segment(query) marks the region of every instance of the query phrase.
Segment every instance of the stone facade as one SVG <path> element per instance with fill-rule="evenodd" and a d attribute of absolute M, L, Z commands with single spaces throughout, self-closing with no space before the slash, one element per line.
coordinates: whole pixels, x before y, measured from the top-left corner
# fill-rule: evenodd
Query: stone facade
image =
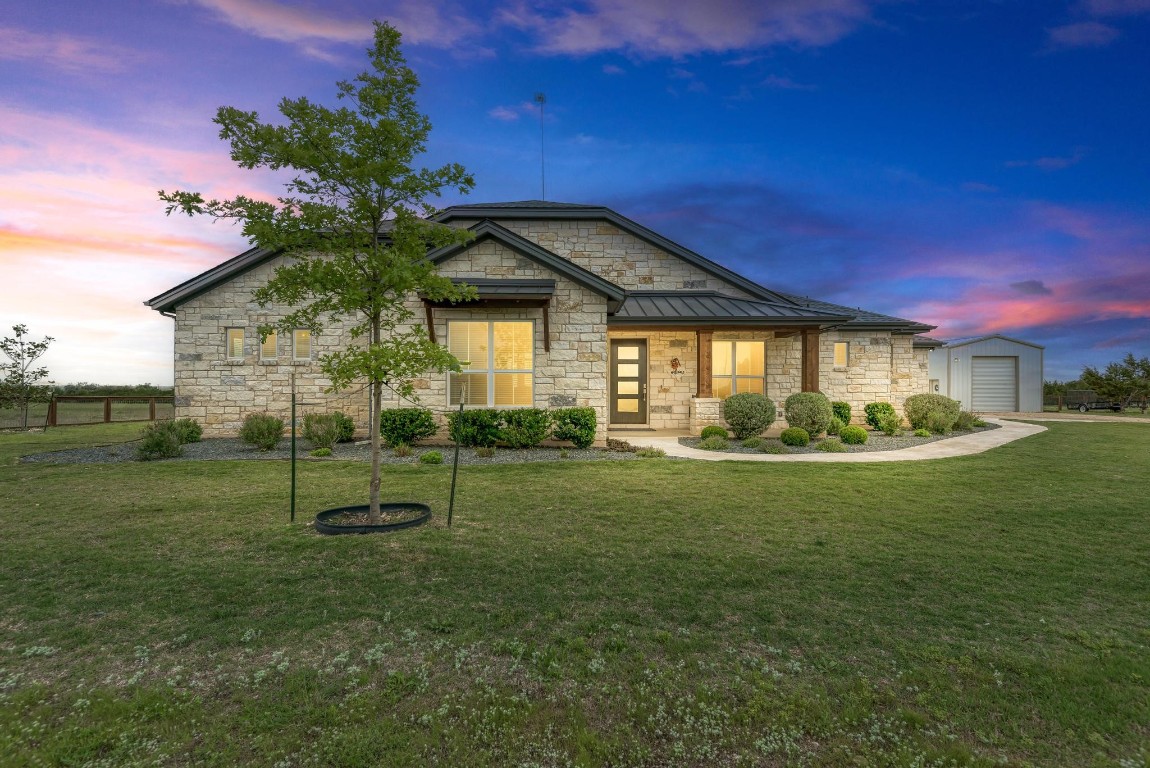
<path fill-rule="evenodd" d="M 525 320 L 534 323 L 532 397 L 534 407 L 590 406 L 598 413 L 598 443 L 605 442 L 609 425 L 609 339 L 644 339 L 647 346 L 647 428 L 698 432 L 704 425 L 721 422 L 721 399 L 697 397 L 699 349 L 694 327 L 629 329 L 610 325 L 607 299 L 582 281 L 560 274 L 504 244 L 510 240 L 490 237 L 472 244 L 439 265 L 440 274 L 459 279 L 545 279 L 556 283 L 546 315 L 550 329 L 549 350 L 544 335 L 544 309 L 533 307 L 507 309 L 476 306 L 434 310 L 433 336 L 441 343 L 447 343 L 452 320 Z M 316 359 L 355 341 L 342 326 L 327 328 L 313 340 L 310 360 L 293 361 L 290 339 L 282 339 L 276 360 L 261 360 L 257 325 L 276 322 L 282 314 L 262 309 L 252 301 L 252 290 L 265 284 L 283 257 L 276 257 L 232 276 L 174 305 L 176 415 L 196 418 L 210 435 L 233 434 L 247 413 L 263 411 L 288 416 L 293 373 L 300 412 L 342 410 L 364 430 L 368 422 L 368 397 L 364 388 L 331 394 Z M 506 219 L 500 226 L 626 290 L 711 290 L 738 298 L 755 298 L 696 264 L 603 220 Z M 840 328 L 822 333 L 819 344 L 821 390 L 834 400 L 847 400 L 859 422 L 867 402 L 886 401 L 900 408 L 908 395 L 927 391 L 926 351 L 913 349 L 911 335 Z M 766 394 L 775 401 L 780 414 L 785 397 L 802 389 L 802 337 L 761 329 L 740 331 L 714 330 L 714 340 L 752 340 L 764 343 Z M 442 417 L 450 408 L 446 376 L 431 375 L 416 382 L 420 401 Z M 244 328 L 244 357 L 235 361 L 227 358 L 226 335 L 229 328 Z M 837 369 L 833 364 L 835 342 L 850 343 L 848 365 Z M 408 305 L 419 324 L 426 319 L 423 304 L 413 296 Z M 385 408 L 402 405 L 394 398 L 385 398 Z M 452 225 L 467 226 L 475 220 L 457 219 Z"/>

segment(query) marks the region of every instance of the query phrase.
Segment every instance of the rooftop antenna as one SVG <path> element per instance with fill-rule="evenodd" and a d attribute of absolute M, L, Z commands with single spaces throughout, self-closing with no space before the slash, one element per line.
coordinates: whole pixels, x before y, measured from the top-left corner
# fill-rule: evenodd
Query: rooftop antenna
<path fill-rule="evenodd" d="M 544 139 L 544 109 L 546 102 L 546 95 L 542 92 L 537 92 L 534 96 L 534 101 L 539 104 L 540 124 L 540 132 L 541 172 L 541 200 L 546 201 L 545 182 L 545 162 Z"/>

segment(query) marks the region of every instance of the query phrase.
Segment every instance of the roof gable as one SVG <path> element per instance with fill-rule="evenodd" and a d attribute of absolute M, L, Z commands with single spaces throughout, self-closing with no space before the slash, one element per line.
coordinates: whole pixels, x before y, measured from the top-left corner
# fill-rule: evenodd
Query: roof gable
<path fill-rule="evenodd" d="M 609 312 L 613 312 L 622 304 L 627 292 L 621 287 L 509 230 L 492 221 L 486 219 L 469 228 L 475 237 L 466 243 L 452 245 L 435 250 L 427 256 L 433 264 L 439 265 L 463 253 L 479 243 L 493 239 L 507 248 L 557 274 L 561 275 L 607 299 Z"/>

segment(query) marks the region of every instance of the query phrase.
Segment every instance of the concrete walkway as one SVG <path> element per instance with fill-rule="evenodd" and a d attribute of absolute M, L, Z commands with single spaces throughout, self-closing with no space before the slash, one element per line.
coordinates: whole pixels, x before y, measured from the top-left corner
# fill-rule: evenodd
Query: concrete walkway
<path fill-rule="evenodd" d="M 1041 426 L 997 419 L 986 419 L 1000 426 L 998 429 L 950 438 L 899 450 L 851 453 L 769 454 L 740 454 L 701 450 L 680 445 L 676 436 L 657 436 L 643 437 L 630 434 L 627 438 L 634 446 L 649 446 L 663 449 L 668 456 L 709 461 L 791 462 L 835 462 L 864 463 L 929 460 L 976 454 L 1046 430 Z"/>
<path fill-rule="evenodd" d="M 1050 422 L 1110 423 L 1127 423 L 1150 424 L 1150 417 L 1114 415 L 1104 411 L 1093 411 L 1086 414 L 1075 412 L 1012 413 L 999 413 L 983 414 L 984 418 L 1025 420 L 1029 421 Z"/>

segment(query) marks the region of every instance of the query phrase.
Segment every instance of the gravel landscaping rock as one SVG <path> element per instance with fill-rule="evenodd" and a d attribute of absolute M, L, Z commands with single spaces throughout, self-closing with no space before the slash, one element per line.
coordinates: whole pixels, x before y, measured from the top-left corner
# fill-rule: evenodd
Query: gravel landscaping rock
<path fill-rule="evenodd" d="M 868 442 L 862 445 L 844 445 L 848 453 L 892 451 L 1000 428 L 997 424 L 989 424 L 984 427 L 976 428 L 970 431 L 955 431 L 947 435 L 933 435 L 929 437 L 916 437 L 909 431 L 898 437 L 892 437 L 876 431 L 868 433 Z M 816 447 L 823 439 L 813 439 L 809 445 L 804 447 L 784 446 L 778 438 L 769 438 L 764 440 L 764 446 L 773 446 L 784 449 L 783 453 L 797 454 L 808 453 L 823 453 Z M 765 452 L 760 448 L 747 448 L 742 446 L 741 441 L 731 438 L 728 450 L 714 452 L 719 453 L 757 454 Z M 683 437 L 678 440 L 681 445 L 692 448 L 698 448 L 702 438 L 696 437 Z"/>

